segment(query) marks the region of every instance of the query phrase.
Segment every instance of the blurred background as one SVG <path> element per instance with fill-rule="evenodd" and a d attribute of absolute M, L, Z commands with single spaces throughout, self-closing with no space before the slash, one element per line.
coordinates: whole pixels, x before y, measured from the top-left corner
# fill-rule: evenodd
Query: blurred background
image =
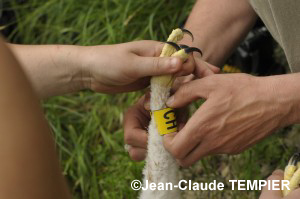
<path fill-rule="evenodd" d="M 148 39 L 164 41 L 173 28 L 183 25 L 195 1 L 169 0 L 4 0 L 0 1 L 0 30 L 9 42 L 23 44 L 64 44 L 91 45 L 112 44 L 137 40 Z M 131 161 L 124 148 L 122 124 L 123 120 L 123 112 L 138 99 L 142 92 L 112 95 L 106 95 L 87 91 L 83 91 L 75 94 L 51 98 L 43 102 L 43 107 L 57 144 L 58 153 L 62 166 L 63 173 L 67 179 L 73 195 L 75 199 L 124 198 L 137 198 L 138 192 L 131 190 L 130 182 L 135 179 L 142 179 L 143 162 L 139 163 Z M 196 182 L 210 182 L 214 180 L 224 182 L 226 186 L 224 191 L 187 191 L 183 193 L 185 198 L 258 198 L 260 191 L 232 191 L 228 179 L 241 179 L 245 180 L 264 179 L 276 168 L 283 169 L 291 155 L 297 151 L 297 145 L 299 141 L 300 126 L 294 125 L 280 130 L 252 148 L 239 155 L 232 156 L 222 155 L 207 157 L 201 160 L 191 168 L 181 170 L 182 179 L 192 180 Z M 245 72 L 257 75 L 266 75 L 286 73 L 286 63 L 282 51 L 272 39 L 261 22 L 258 22 L 252 31 L 239 47 L 223 68 L 223 72 Z M 190 113 L 196 110 L 201 102 L 196 102 L 190 108 Z"/>

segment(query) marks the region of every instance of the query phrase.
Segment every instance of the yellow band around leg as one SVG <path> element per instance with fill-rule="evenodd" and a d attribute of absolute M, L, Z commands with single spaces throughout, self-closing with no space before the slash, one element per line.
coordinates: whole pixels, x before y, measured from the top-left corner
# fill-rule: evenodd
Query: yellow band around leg
<path fill-rule="evenodd" d="M 154 111 L 153 110 L 153 114 L 157 127 L 158 131 L 160 135 L 163 135 L 175 132 L 177 131 L 177 123 L 174 109 L 170 108 L 165 108 L 165 109 Z"/>

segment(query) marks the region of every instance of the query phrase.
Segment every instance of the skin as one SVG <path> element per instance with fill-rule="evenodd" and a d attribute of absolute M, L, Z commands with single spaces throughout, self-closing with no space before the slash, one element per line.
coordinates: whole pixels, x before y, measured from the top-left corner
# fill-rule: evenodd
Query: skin
<path fill-rule="evenodd" d="M 153 41 L 136 41 L 122 44 L 99 46 L 90 46 L 86 47 L 82 46 L 62 45 L 22 45 L 10 44 L 9 46 L 22 64 L 23 69 L 27 75 L 39 97 L 44 98 L 79 91 L 83 89 L 90 89 L 97 92 L 108 93 L 113 93 L 128 92 L 142 89 L 149 86 L 150 76 L 163 75 L 167 74 L 186 75 L 192 73 L 195 65 L 192 56 L 183 64 L 180 58 L 158 57 L 163 45 L 161 42 Z"/>
<path fill-rule="evenodd" d="M 187 166 L 206 155 L 224 153 L 238 153 L 270 134 L 273 130 L 282 126 L 300 121 L 296 114 L 299 110 L 299 95 L 294 95 L 299 89 L 299 74 L 267 78 L 256 78 L 242 74 L 234 76 L 212 75 L 219 70 L 213 65 L 209 64 L 221 65 L 231 51 L 245 35 L 254 23 L 256 16 L 246 1 L 238 0 L 225 0 L 221 2 L 214 0 L 202 0 L 197 3 L 186 25 L 197 37 L 194 46 L 201 48 L 204 53 L 203 58 L 195 57 L 196 69 L 192 58 L 185 65 L 175 58 L 157 58 L 152 56 L 157 56 L 160 48 L 157 43 L 146 41 L 108 46 L 83 47 L 75 46 L 28 46 L 10 45 L 11 49 L 21 62 L 21 67 L 5 45 L 0 42 L 1 67 L 1 90 L 7 94 L 0 100 L 1 116 L 0 114 L 1 128 L 0 157 L 3 162 L 0 170 L 1 198 L 71 198 L 60 171 L 51 134 L 40 110 L 35 92 L 41 98 L 77 91 L 83 89 L 91 89 L 95 91 L 108 93 L 127 92 L 143 88 L 149 83 L 149 76 L 169 74 L 184 75 L 194 71 L 195 77 L 206 77 L 200 80 L 188 82 L 192 77 L 183 80 L 184 84 L 178 90 L 168 105 L 172 107 L 181 107 L 199 98 L 203 98 L 207 100 L 185 126 L 181 121 L 182 129 L 176 134 L 165 136 L 165 146 L 183 166 Z M 128 113 L 126 125 L 126 132 L 130 132 L 135 128 L 140 131 L 148 118 L 140 118 L 142 106 L 134 106 L 132 113 Z M 124 140 L 142 149 L 147 141 L 145 137 L 140 136 L 142 142 L 127 134 Z M 233 12 L 228 12 L 229 6 L 234 4 Z M 217 147 L 207 145 L 213 141 L 217 143 Z M 224 87 L 230 92 L 225 92 L 219 87 Z M 233 146 L 232 142 L 245 144 Z M 261 122 L 257 124 L 255 118 L 260 118 Z M 189 140 L 188 135 L 193 136 L 194 140 Z M 134 116 L 132 123 L 127 122 Z M 190 44 L 184 38 L 183 43 Z M 15 89 L 19 92 L 9 92 Z M 144 104 L 142 99 L 138 104 Z M 262 194 L 261 198 L 268 198 Z M 288 198 L 293 197 L 293 192 Z"/>
<path fill-rule="evenodd" d="M 146 87 L 149 81 L 149 76 L 169 74 L 178 75 L 190 74 L 194 69 L 194 61 L 191 55 L 185 64 L 179 58 L 162 58 L 156 57 L 160 52 L 163 44 L 153 41 L 143 41 L 107 46 L 98 46 L 88 47 L 56 45 L 36 46 L 5 44 L 0 36 L 0 91 L 5 94 L 0 98 L 0 157 L 1 161 L 0 168 L 0 198 L 19 199 L 54 199 L 69 199 L 71 196 L 61 171 L 56 153 L 54 140 L 39 104 L 39 99 L 60 94 L 72 92 L 83 89 L 91 89 L 98 92 L 110 93 L 127 92 L 140 89 Z M 22 64 L 21 66 L 13 54 L 18 57 Z"/>
<path fill-rule="evenodd" d="M 219 72 L 218 67 L 214 65 L 221 66 L 232 51 L 246 35 L 254 24 L 257 17 L 247 0 L 226 0 L 222 1 L 216 0 L 199 0 L 196 3 L 184 27 L 194 34 L 194 41 L 193 43 L 187 34 L 179 43 L 197 47 L 201 49 L 203 53 L 203 57 L 196 53 L 194 55 L 196 66 L 193 74 L 184 78 L 177 78 L 174 86 L 174 90 L 177 90 L 180 85 L 195 79 L 209 76 Z M 143 124 L 149 124 L 148 120 L 141 122 L 141 118 L 146 119 L 146 118 L 142 116 L 143 110 L 131 110 L 134 109 L 141 109 L 144 107 L 140 105 L 133 105 L 125 115 L 125 120 L 132 121 L 128 123 L 124 122 L 124 133 L 125 143 L 132 146 L 129 152 L 131 158 L 135 160 L 141 160 L 141 157 L 145 157 L 145 150 L 147 146 L 147 136 L 145 136 L 146 132 Z M 228 12 L 229 9 L 233 12 Z"/>
<path fill-rule="evenodd" d="M 20 65 L 9 50 L 0 36 L 0 88 L 2 95 L 0 99 L 0 157 L 1 161 L 0 168 L 0 198 L 19 199 L 51 199 L 55 198 L 60 199 L 69 199 L 71 198 L 64 178 L 61 173 L 58 159 L 56 155 L 54 140 L 51 133 L 39 104 L 38 98 L 35 94 Z"/>
<path fill-rule="evenodd" d="M 203 57 L 195 54 L 195 59 L 198 58 L 198 62 L 205 61 L 213 65 L 206 66 L 213 72 L 218 72 L 214 66 L 222 66 L 226 60 L 231 54 L 232 52 L 243 39 L 251 29 L 257 19 L 257 15 L 249 4 L 247 0 L 225 0 L 221 1 L 215 0 L 198 0 L 195 4 L 184 27 L 191 31 L 195 37 L 193 43 L 186 34 L 180 43 L 200 48 L 203 53 Z M 212 74 L 209 70 L 205 70 L 205 68 L 201 67 L 196 69 L 195 74 L 198 78 Z"/>
<path fill-rule="evenodd" d="M 203 98 L 207 100 L 194 114 L 184 126 L 179 132 L 164 136 L 164 144 L 166 148 L 176 159 L 181 166 L 188 167 L 206 155 L 223 154 L 238 154 L 270 135 L 277 129 L 290 124 L 299 123 L 300 99 L 300 73 L 265 77 L 256 77 L 245 74 L 224 74 L 212 75 L 216 64 L 220 66 L 251 28 L 256 20 L 256 16 L 248 1 L 244 0 L 198 0 L 187 22 L 185 27 L 194 33 L 195 41 L 192 45 L 201 49 L 204 54 L 202 59 L 194 55 L 196 66 L 194 76 L 180 85 L 177 91 L 169 100 L 167 105 L 174 108 L 181 108 L 198 99 Z M 140 100 L 137 105 L 132 106 L 125 115 L 124 132 L 125 143 L 131 145 L 129 152 L 131 158 L 135 160 L 142 160 L 145 156 L 147 139 L 145 127 L 147 117 L 142 117 L 142 104 Z M 189 41 L 185 37 L 181 43 L 189 45 Z M 205 67 L 197 67 L 202 65 L 206 65 L 210 72 L 205 72 Z M 202 79 L 193 80 L 193 79 L 202 77 Z"/>
<path fill-rule="evenodd" d="M 124 131 L 129 131 L 133 133 L 128 133 L 124 135 L 125 144 L 126 143 L 130 146 L 128 150 L 131 158 L 135 161 L 143 161 L 146 157 L 147 147 L 147 137 L 148 139 L 147 130 L 148 125 L 149 127 L 150 115 L 150 106 L 149 101 L 150 97 L 150 93 L 148 92 L 137 101 L 133 106 L 129 108 L 125 114 L 124 121 L 124 127 L 125 127 Z M 187 112 L 185 108 L 181 108 L 176 110 L 177 120 L 178 129 L 182 129 L 186 121 L 188 116 Z M 126 127 L 129 128 L 130 129 L 126 129 Z"/>
<path fill-rule="evenodd" d="M 300 103 L 299 84 L 300 72 L 294 74 L 273 76 L 271 77 L 256 77 L 244 74 L 221 74 L 207 77 L 187 83 L 181 86 L 175 94 L 168 100 L 167 105 L 174 108 L 182 107 L 200 98 L 206 99 L 205 103 L 196 111 L 186 124 L 182 130 L 177 133 L 164 136 L 164 143 L 167 150 L 172 153 L 181 165 L 185 167 L 190 166 L 204 156 L 216 154 L 238 154 L 245 150 L 269 135 L 279 128 L 300 122 L 299 112 L 300 110 Z"/>
<path fill-rule="evenodd" d="M 267 186 L 266 185 L 263 189 L 259 199 L 294 199 L 298 198 L 298 197 L 300 193 L 300 189 L 297 189 L 291 192 L 288 196 L 284 197 L 282 195 L 282 191 L 280 190 L 268 190 Z M 271 174 L 273 175 L 269 176 L 267 180 L 283 180 L 283 171 L 281 170 L 276 170 Z"/>

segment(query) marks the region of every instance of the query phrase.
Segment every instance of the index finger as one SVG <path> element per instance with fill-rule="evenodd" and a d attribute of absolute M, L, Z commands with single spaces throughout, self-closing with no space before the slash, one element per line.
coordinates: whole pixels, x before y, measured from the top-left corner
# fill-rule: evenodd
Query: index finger
<path fill-rule="evenodd" d="M 204 77 L 218 73 L 221 70 L 217 67 L 212 65 L 197 57 L 195 57 L 196 66 L 195 69 L 195 73 L 194 71 L 195 76 L 199 78 Z"/>
<path fill-rule="evenodd" d="M 189 120 L 182 130 L 177 133 L 165 135 L 164 138 L 164 145 L 166 149 L 167 150 L 177 159 L 183 159 L 195 148 L 200 144 L 200 142 L 202 135 L 206 133 L 204 132 L 199 132 L 199 129 L 201 129 L 201 119 L 197 116 L 202 114 L 205 109 L 205 102 L 194 114 Z"/>

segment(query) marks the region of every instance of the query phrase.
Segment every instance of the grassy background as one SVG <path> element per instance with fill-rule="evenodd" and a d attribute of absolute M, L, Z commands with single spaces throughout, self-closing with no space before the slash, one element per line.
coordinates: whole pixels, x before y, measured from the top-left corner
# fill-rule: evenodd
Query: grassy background
<path fill-rule="evenodd" d="M 76 94 L 51 98 L 43 103 L 44 110 L 54 133 L 63 170 L 72 190 L 74 198 L 94 199 L 103 198 L 136 198 L 138 193 L 130 189 L 130 182 L 134 179 L 142 179 L 141 173 L 144 163 L 136 163 L 131 161 L 124 149 L 122 124 L 123 120 L 123 111 L 132 104 L 142 93 L 137 93 L 110 95 L 106 95 L 85 91 Z M 4 11 L 11 14 L 9 20 L 5 25 L 0 27 L 3 32 L 7 32 L 7 37 L 11 42 L 27 44 L 70 44 L 87 45 L 110 44 L 145 39 L 164 40 L 172 29 L 184 21 L 192 7 L 194 1 L 170 0 L 36 0 L 4 0 Z M 298 126 L 283 129 L 254 147 L 239 155 L 233 156 L 217 156 L 205 158 L 191 168 L 182 170 L 183 178 L 198 181 L 210 181 L 215 180 L 225 182 L 229 179 L 264 179 L 276 168 L 283 168 L 292 153 L 296 150 L 295 145 L 300 142 L 297 135 L 300 131 Z M 232 191 L 227 187 L 224 191 L 184 192 L 186 198 L 258 198 L 259 192 L 252 191 Z M 199 105 L 194 104 L 194 110 Z"/>

